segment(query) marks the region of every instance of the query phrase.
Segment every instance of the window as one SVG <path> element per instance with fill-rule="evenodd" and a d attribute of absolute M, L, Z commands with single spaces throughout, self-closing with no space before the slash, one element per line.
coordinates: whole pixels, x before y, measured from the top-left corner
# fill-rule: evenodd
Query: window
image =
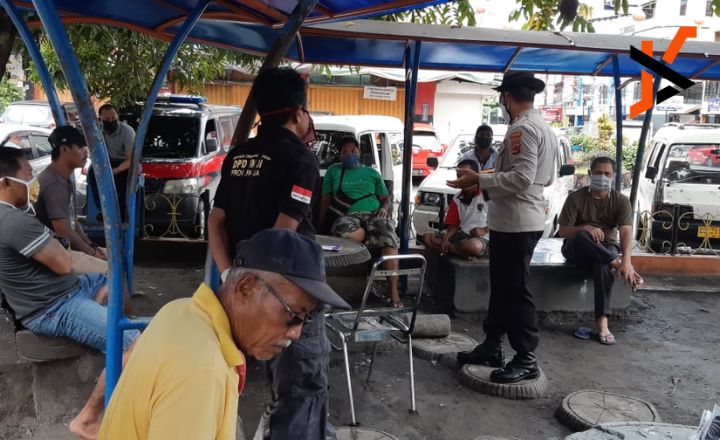
<path fill-rule="evenodd" d="M 385 171 L 386 165 L 386 161 L 383 153 L 384 149 L 383 147 L 388 145 L 387 137 L 385 133 L 378 132 L 374 134 L 377 153 L 380 161 L 380 169 Z"/>
<path fill-rule="evenodd" d="M 608 86 L 603 84 L 599 86 L 599 92 L 598 103 L 601 107 L 607 104 L 607 100 Z"/>
<path fill-rule="evenodd" d="M 332 164 L 340 162 L 339 145 L 341 138 L 348 136 L 353 137 L 355 135 L 351 132 L 343 131 L 321 130 L 316 130 L 316 136 L 317 140 L 314 146 L 316 156 L 318 160 L 321 169 L 326 169 Z"/>
<path fill-rule="evenodd" d="M 153 115 L 150 120 L 142 154 L 143 158 L 188 158 L 197 157 L 200 126 L 200 119 L 196 117 L 182 117 Z"/>
<path fill-rule="evenodd" d="M 642 9 L 645 14 L 646 18 L 646 19 L 650 19 L 654 17 L 655 12 L 656 8 L 656 0 L 652 0 L 652 1 L 646 3 L 642 5 Z"/>
<path fill-rule="evenodd" d="M 679 15 L 681 16 L 685 16 L 687 11 L 687 0 L 680 0 L 680 8 Z"/>
<path fill-rule="evenodd" d="M 403 157 L 403 143 L 404 137 L 403 133 L 397 132 L 389 133 L 389 138 L 390 146 L 391 150 L 392 162 L 394 166 L 398 165 L 402 165 Z"/>
<path fill-rule="evenodd" d="M 208 119 L 206 123 L 205 129 L 203 149 L 203 154 L 213 153 L 219 149 L 220 141 L 220 133 L 218 133 L 218 128 L 214 119 Z"/>
<path fill-rule="evenodd" d="M 44 134 L 40 133 L 32 133 L 30 136 L 31 142 L 35 149 L 35 153 L 36 157 L 42 157 L 47 156 L 51 154 L 52 148 L 48 140 L 48 136 Z"/>
<path fill-rule="evenodd" d="M 10 134 L 6 140 L 2 145 L 4 147 L 10 147 L 20 149 L 23 151 L 24 157 L 28 160 L 34 159 L 32 147 L 29 137 L 29 133 L 25 132 L 15 132 Z"/>
<path fill-rule="evenodd" d="M 713 1 L 711 0 L 707 0 L 706 3 L 706 7 L 705 16 L 710 17 L 714 16 L 713 15 Z"/>
<path fill-rule="evenodd" d="M 371 166 L 375 165 L 373 150 L 374 144 L 372 137 L 370 133 L 361 135 L 360 140 L 360 157 L 362 165 Z"/>
<path fill-rule="evenodd" d="M 226 150 L 229 150 L 234 132 L 234 126 L 232 120 L 230 116 L 223 116 L 219 118 L 220 126 L 220 147 Z"/>

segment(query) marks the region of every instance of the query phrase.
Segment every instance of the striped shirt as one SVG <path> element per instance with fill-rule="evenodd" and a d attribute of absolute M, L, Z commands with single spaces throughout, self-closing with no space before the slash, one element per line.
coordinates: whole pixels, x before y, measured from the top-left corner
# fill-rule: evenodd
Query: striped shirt
<path fill-rule="evenodd" d="M 58 299 L 77 290 L 79 281 L 77 275 L 58 275 L 32 257 L 48 244 L 49 240 L 53 239 L 51 231 L 33 216 L 5 202 L 0 202 L 0 289 L 15 314 L 16 319 L 23 321 L 48 307 Z"/>

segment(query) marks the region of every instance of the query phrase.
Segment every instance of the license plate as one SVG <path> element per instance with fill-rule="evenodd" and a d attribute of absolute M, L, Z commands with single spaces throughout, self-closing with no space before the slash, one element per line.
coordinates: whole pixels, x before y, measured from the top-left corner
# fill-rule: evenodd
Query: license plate
<path fill-rule="evenodd" d="M 717 239 L 720 238 L 720 227 L 704 226 L 700 226 L 698 229 L 697 236 L 700 238 L 713 238 Z"/>
<path fill-rule="evenodd" d="M 420 169 L 414 169 L 413 171 L 412 169 L 412 174 L 415 175 L 424 175 L 424 171 Z"/>

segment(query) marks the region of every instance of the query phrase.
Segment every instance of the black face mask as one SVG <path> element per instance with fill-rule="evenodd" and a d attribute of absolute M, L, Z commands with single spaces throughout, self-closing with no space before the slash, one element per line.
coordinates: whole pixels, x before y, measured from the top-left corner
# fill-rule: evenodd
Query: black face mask
<path fill-rule="evenodd" d="M 115 121 L 102 121 L 104 130 L 111 134 L 118 130 L 119 123 L 116 119 Z"/>
<path fill-rule="evenodd" d="M 475 141 L 475 147 L 479 149 L 484 150 L 490 147 L 492 143 L 492 139 L 490 138 L 476 138 Z"/>

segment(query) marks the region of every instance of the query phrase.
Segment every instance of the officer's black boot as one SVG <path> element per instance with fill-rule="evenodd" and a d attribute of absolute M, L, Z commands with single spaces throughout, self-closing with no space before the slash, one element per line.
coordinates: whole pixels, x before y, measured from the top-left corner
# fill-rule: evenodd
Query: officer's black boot
<path fill-rule="evenodd" d="M 514 383 L 524 380 L 528 380 L 537 378 L 539 374 L 535 355 L 532 351 L 527 353 L 517 353 L 511 361 L 503 368 L 491 372 L 490 378 L 491 382 L 500 383 Z"/>
<path fill-rule="evenodd" d="M 488 336 L 484 342 L 476 347 L 471 351 L 459 352 L 457 355 L 457 359 L 459 366 L 466 364 L 480 364 L 487 365 L 492 367 L 501 368 L 504 366 L 504 356 L 501 339 Z"/>

